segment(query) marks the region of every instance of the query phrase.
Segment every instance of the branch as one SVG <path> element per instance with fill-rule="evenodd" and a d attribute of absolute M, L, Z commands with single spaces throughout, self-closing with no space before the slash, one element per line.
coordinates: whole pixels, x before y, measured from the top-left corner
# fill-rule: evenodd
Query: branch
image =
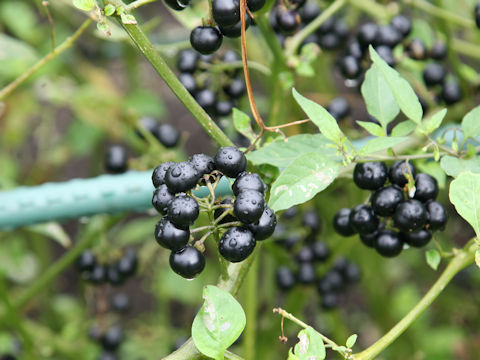
<path fill-rule="evenodd" d="M 406 316 L 402 319 L 386 334 L 365 350 L 353 356 L 355 360 L 368 360 L 374 358 L 386 348 L 402 334 L 432 303 L 445 288 L 454 276 L 464 268 L 472 264 L 474 260 L 474 256 L 477 246 L 475 243 L 470 242 L 461 250 L 457 251 L 455 256 L 452 259 L 444 271 L 435 283 L 425 295 Z"/>
<path fill-rule="evenodd" d="M 69 37 L 62 43 L 49 53 L 46 55 L 15 80 L 0 90 L 0 100 L 3 100 L 5 98 L 19 86 L 24 82 L 33 74 L 46 64 L 55 58 L 69 48 L 80 36 L 88 27 L 93 20 L 89 18 L 83 22 L 81 26 L 77 29 L 73 35 Z"/>

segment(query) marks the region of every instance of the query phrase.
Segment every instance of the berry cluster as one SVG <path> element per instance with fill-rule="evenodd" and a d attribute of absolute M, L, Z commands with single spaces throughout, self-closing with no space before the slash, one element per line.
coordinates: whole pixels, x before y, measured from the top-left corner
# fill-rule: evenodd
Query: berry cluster
<path fill-rule="evenodd" d="M 362 242 L 367 246 L 375 248 L 380 255 L 387 257 L 393 257 L 399 255 L 405 244 L 415 247 L 424 247 L 432 237 L 432 232 L 444 229 L 447 221 L 447 214 L 441 203 L 434 200 L 438 194 L 437 180 L 425 173 L 417 173 L 413 165 L 404 161 L 397 161 L 388 169 L 384 162 L 376 162 L 358 163 L 355 167 L 353 177 L 355 184 L 362 189 L 373 191 L 370 200 L 370 205 L 362 204 L 351 209 L 345 208 L 338 211 L 333 220 L 333 226 L 338 233 L 343 236 L 351 236 L 358 233 Z M 391 185 L 385 185 L 388 178 Z M 414 189 L 410 184 L 414 179 Z M 383 221 L 379 221 L 379 217 L 383 217 Z"/>
<path fill-rule="evenodd" d="M 193 155 L 188 161 L 177 163 L 169 162 L 163 163 L 153 170 L 152 181 L 155 189 L 152 201 L 153 206 L 164 216 L 157 224 L 155 230 L 156 241 L 162 246 L 172 251 L 170 258 L 170 266 L 178 274 L 186 278 L 193 278 L 205 268 L 205 257 L 199 249 L 203 250 L 205 237 L 193 245 L 189 244 L 192 232 L 190 228 L 198 217 L 200 212 L 199 200 L 205 211 L 212 211 L 215 219 L 212 226 L 207 227 L 212 231 L 225 230 L 218 244 L 219 253 L 229 262 L 239 262 L 245 260 L 253 251 L 257 240 L 264 240 L 272 234 L 276 225 L 276 217 L 272 210 L 266 205 L 264 197 L 266 186 L 258 174 L 246 172 L 247 161 L 244 154 L 235 147 L 221 147 L 213 158 L 204 154 Z M 223 175 L 236 180 L 231 187 L 236 198 L 216 199 L 214 189 Z M 201 182 L 206 183 L 211 190 L 210 198 L 205 201 L 195 198 L 191 191 Z"/>
<path fill-rule="evenodd" d="M 280 244 L 287 250 L 289 255 L 293 254 L 293 262 L 295 265 L 295 270 L 288 266 L 284 265 L 280 266 L 276 272 L 276 281 L 279 288 L 284 291 L 290 291 L 296 284 L 307 285 L 317 284 L 317 288 L 318 292 L 321 296 L 321 304 L 324 309 L 331 309 L 337 306 L 338 296 L 345 289 L 345 285 L 358 281 L 360 277 L 360 272 L 357 265 L 343 258 L 339 258 L 330 269 L 321 268 L 321 264 L 325 265 L 330 257 L 330 250 L 326 243 L 321 241 L 317 240 L 320 230 L 320 219 L 315 211 L 308 211 L 303 214 L 302 221 L 303 228 L 309 229 L 304 239 L 296 234 L 284 237 L 280 237 L 276 242 Z M 296 207 L 288 209 L 281 218 L 287 222 L 291 222 L 293 218 L 298 214 Z M 283 224 L 282 222 L 278 232 L 286 232 L 282 228 Z M 323 273 L 321 277 L 316 276 L 319 273 Z"/>
<path fill-rule="evenodd" d="M 214 76 L 205 71 L 213 64 L 221 63 L 226 64 L 237 62 L 241 60 L 235 51 L 231 50 L 226 51 L 222 56 L 212 55 L 199 55 L 197 52 L 190 49 L 180 51 L 177 61 L 177 67 L 180 72 L 179 79 L 184 86 L 195 98 L 198 103 L 207 113 L 221 117 L 230 115 L 238 99 L 244 95 L 246 90 L 244 79 L 237 77 L 238 71 L 227 70 Z"/>
<path fill-rule="evenodd" d="M 102 331 L 97 328 L 90 328 L 89 334 L 91 339 L 99 343 L 103 351 L 99 356 L 97 360 L 117 360 L 118 356 L 116 353 L 123 341 L 125 337 L 124 332 L 121 326 L 117 325 L 113 325 Z"/>
<path fill-rule="evenodd" d="M 115 286 L 123 284 L 127 279 L 135 274 L 138 262 L 135 250 L 128 248 L 121 257 L 111 264 L 102 263 L 98 261 L 94 253 L 90 250 L 83 251 L 77 260 L 77 268 L 81 273 L 84 280 L 93 285 L 100 285 L 106 283 Z"/>

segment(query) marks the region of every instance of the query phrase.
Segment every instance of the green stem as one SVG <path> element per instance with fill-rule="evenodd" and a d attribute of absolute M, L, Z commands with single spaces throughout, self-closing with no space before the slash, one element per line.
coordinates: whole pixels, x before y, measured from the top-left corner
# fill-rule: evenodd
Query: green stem
<path fill-rule="evenodd" d="M 475 24 L 472 19 L 463 17 L 441 8 L 433 5 L 428 2 L 424 0 L 405 0 L 404 2 L 407 4 L 417 8 L 435 17 L 441 18 L 448 21 L 450 24 L 454 24 L 460 26 L 471 29 L 475 28 Z"/>
<path fill-rule="evenodd" d="M 468 56 L 472 58 L 479 59 L 480 59 L 480 46 L 471 43 L 463 40 L 462 39 L 452 38 L 451 41 L 452 50 L 459 53 L 460 54 Z"/>
<path fill-rule="evenodd" d="M 138 8 L 144 5 L 157 1 L 158 0 L 137 0 L 125 6 L 125 10 L 130 11 Z"/>
<path fill-rule="evenodd" d="M 26 71 L 20 76 L 13 81 L 2 89 L 0 91 L 0 100 L 2 100 L 8 96 L 12 92 L 43 66 L 55 58 L 69 48 L 80 36 L 88 27 L 92 21 L 91 19 L 86 19 L 82 24 L 74 33 L 52 51 L 46 55 Z"/>
<path fill-rule="evenodd" d="M 224 63 L 212 65 L 208 64 L 199 64 L 203 68 L 208 69 L 213 72 L 221 72 L 231 70 L 240 69 L 243 67 L 243 63 L 240 61 L 229 63 Z M 270 76 L 271 72 L 268 67 L 260 63 L 254 61 L 248 60 L 248 68 L 259 72 L 266 76 Z"/>
<path fill-rule="evenodd" d="M 387 6 L 379 4 L 375 1 L 371 0 L 360 0 L 362 1 L 354 0 L 350 0 L 349 3 L 359 9 L 368 14 L 374 18 L 382 20 L 387 20 L 393 15 Z"/>
<path fill-rule="evenodd" d="M 258 274 L 259 262 L 257 258 L 253 262 L 246 279 L 245 294 L 245 302 L 246 324 L 244 332 L 244 349 L 243 354 L 246 359 L 256 359 L 255 355 L 257 331 L 258 284 Z"/>
<path fill-rule="evenodd" d="M 296 54 L 297 50 L 305 39 L 312 33 L 317 30 L 320 26 L 343 7 L 347 2 L 347 0 L 335 0 L 331 5 L 309 24 L 287 41 L 285 52 L 287 59 L 288 59 Z"/>
<path fill-rule="evenodd" d="M 469 242 L 464 249 L 457 252 L 439 278 L 425 295 L 404 318 L 403 318 L 386 334 L 365 350 L 353 356 L 355 360 L 366 360 L 373 359 L 393 342 L 420 316 L 432 303 L 445 288 L 452 278 L 459 272 L 466 267 L 472 264 L 474 260 L 474 256 L 477 246 Z"/>
<path fill-rule="evenodd" d="M 267 14 L 262 14 L 259 16 L 255 17 L 255 20 L 259 29 L 271 52 L 273 56 L 273 62 L 279 64 L 282 68 L 286 68 L 286 59 L 280 44 L 277 39 L 275 34 L 270 26 L 267 16 Z"/>
<path fill-rule="evenodd" d="M 230 140 L 196 101 L 181 83 L 160 54 L 156 51 L 154 46 L 149 40 L 138 25 L 128 24 L 122 24 L 125 30 L 138 48 L 177 97 L 196 119 L 212 139 L 220 146 L 233 146 Z M 116 0 L 109 0 L 109 2 L 118 7 L 125 6 L 122 1 Z"/>

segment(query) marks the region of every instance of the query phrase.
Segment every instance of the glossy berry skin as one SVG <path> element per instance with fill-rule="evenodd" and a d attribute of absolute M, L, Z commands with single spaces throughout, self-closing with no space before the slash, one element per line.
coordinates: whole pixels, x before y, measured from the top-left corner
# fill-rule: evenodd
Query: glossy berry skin
<path fill-rule="evenodd" d="M 427 220 L 427 212 L 424 206 L 420 201 L 416 200 L 407 200 L 398 205 L 393 216 L 394 224 L 400 231 L 405 232 L 410 232 L 420 230 L 426 224 Z"/>
<path fill-rule="evenodd" d="M 240 262 L 246 259 L 253 251 L 255 247 L 256 243 L 253 235 L 251 231 L 244 227 L 231 227 L 223 234 L 220 240 L 219 245 L 219 251 L 222 256 L 227 260 L 233 263 Z"/>
<path fill-rule="evenodd" d="M 357 205 L 351 212 L 349 218 L 351 226 L 360 234 L 369 234 L 375 231 L 378 227 L 378 223 L 379 223 L 378 219 L 375 215 L 371 207 L 366 205 Z"/>
<path fill-rule="evenodd" d="M 126 171 L 128 167 L 127 160 L 127 154 L 126 150 L 123 146 L 115 145 L 108 148 L 105 159 L 105 169 L 109 172 L 116 174 L 122 173 Z"/>
<path fill-rule="evenodd" d="M 167 148 L 172 148 L 178 145 L 180 138 L 180 132 L 170 124 L 160 124 L 157 129 L 156 132 L 156 136 L 160 143 Z"/>
<path fill-rule="evenodd" d="M 361 273 L 359 268 L 356 264 L 352 263 L 349 263 L 342 274 L 344 279 L 347 283 L 354 283 L 359 281 L 361 276 Z"/>
<path fill-rule="evenodd" d="M 459 84 L 457 82 L 449 81 L 443 85 L 441 95 L 442 100 L 448 105 L 450 105 L 454 104 L 458 102 L 462 99 L 462 91 Z"/>
<path fill-rule="evenodd" d="M 442 204 L 438 202 L 434 201 L 428 201 L 425 205 L 428 214 L 428 218 L 429 230 L 434 231 L 440 230 L 444 230 L 445 226 L 447 222 L 448 218 L 447 214 Z"/>
<path fill-rule="evenodd" d="M 189 229 L 180 229 L 174 226 L 168 219 L 165 215 L 156 225 L 154 234 L 156 239 L 157 243 L 163 247 L 173 251 L 177 251 L 186 246 L 189 240 L 190 234 Z"/>
<path fill-rule="evenodd" d="M 186 89 L 191 95 L 195 94 L 197 90 L 197 86 L 195 78 L 192 74 L 188 73 L 182 73 L 178 75 L 179 80 Z"/>
<path fill-rule="evenodd" d="M 258 223 L 248 224 L 247 227 L 253 234 L 256 240 L 264 240 L 270 237 L 274 233 L 277 223 L 276 214 L 266 205 L 262 215 L 258 221 Z"/>
<path fill-rule="evenodd" d="M 215 105 L 217 101 L 217 98 L 215 93 L 209 89 L 203 89 L 198 91 L 195 95 L 195 99 L 198 103 L 206 112 L 210 114 L 214 112 L 215 108 Z"/>
<path fill-rule="evenodd" d="M 330 251 L 328 247 L 325 243 L 320 241 L 317 241 L 310 245 L 310 246 L 312 250 L 314 258 L 314 261 L 318 261 L 322 262 L 326 260 L 327 260 L 330 255 Z"/>
<path fill-rule="evenodd" d="M 350 30 L 347 25 L 344 21 L 340 19 L 336 19 L 334 23 L 333 28 L 334 34 L 342 41 L 349 37 Z"/>
<path fill-rule="evenodd" d="M 167 212 L 169 220 L 172 224 L 179 228 L 186 229 L 191 225 L 192 225 L 199 215 L 199 207 L 197 201 L 193 198 L 187 195 L 178 195 L 172 200 L 168 206 L 168 210 Z"/>
<path fill-rule="evenodd" d="M 360 234 L 360 239 L 362 243 L 368 247 L 374 247 L 375 245 L 376 238 L 378 235 L 378 231 L 374 231 L 374 232 L 367 234 Z"/>
<path fill-rule="evenodd" d="M 343 236 L 351 236 L 355 234 L 356 232 L 355 230 L 352 226 L 350 222 L 350 216 L 351 210 L 347 208 L 344 208 L 339 210 L 336 214 L 333 219 L 333 226 L 336 232 Z"/>
<path fill-rule="evenodd" d="M 382 162 L 368 162 L 364 163 L 357 163 L 354 169 L 353 178 L 354 182 L 359 188 L 367 190 L 376 190 L 382 187 L 387 179 L 387 166 Z"/>
<path fill-rule="evenodd" d="M 205 154 L 196 154 L 191 157 L 190 157 L 189 161 L 199 174 L 203 176 L 204 175 L 209 174 L 215 170 L 215 164 L 213 158 Z"/>
<path fill-rule="evenodd" d="M 219 29 L 222 35 L 229 38 L 237 38 L 241 36 L 241 21 L 238 21 L 235 25 L 227 27 L 221 26 L 220 25 Z M 248 13 L 246 15 L 245 26 L 246 31 L 250 25 L 251 21 L 252 21 L 250 16 Z"/>
<path fill-rule="evenodd" d="M 164 184 L 157 187 L 157 188 L 154 192 L 154 194 L 152 200 L 152 204 L 156 210 L 162 214 L 166 214 L 169 205 L 171 201 L 175 198 L 175 195 L 171 193 L 170 192 L 167 187 L 168 186 Z"/>
<path fill-rule="evenodd" d="M 254 190 L 264 194 L 266 190 L 266 186 L 265 184 L 259 175 L 255 173 L 250 173 L 244 172 L 239 174 L 236 179 L 232 186 L 233 194 L 237 195 L 244 190 Z"/>
<path fill-rule="evenodd" d="M 215 105 L 215 113 L 217 116 L 221 116 L 221 117 L 230 115 L 232 112 L 234 105 L 232 101 L 227 100 L 223 100 L 221 101 L 217 101 Z"/>
<path fill-rule="evenodd" d="M 415 60 L 425 60 L 427 57 L 427 50 L 425 45 L 423 41 L 419 39 L 413 39 L 410 43 L 407 48 L 409 57 Z"/>
<path fill-rule="evenodd" d="M 390 47 L 382 45 L 377 47 L 376 50 L 378 54 L 389 66 L 394 67 L 396 63 L 393 53 L 392 49 Z"/>
<path fill-rule="evenodd" d="M 362 47 L 366 48 L 370 45 L 374 45 L 376 41 L 379 34 L 379 28 L 377 24 L 373 23 L 364 23 L 359 29 L 357 36 L 357 38 Z"/>
<path fill-rule="evenodd" d="M 237 99 L 244 95 L 246 91 L 246 88 L 244 80 L 240 78 L 236 78 L 223 88 L 224 92 L 233 99 Z"/>
<path fill-rule="evenodd" d="M 180 72 L 185 73 L 194 73 L 197 68 L 199 58 L 199 54 L 193 50 L 191 49 L 185 49 L 180 51 L 177 61 L 177 67 Z"/>
<path fill-rule="evenodd" d="M 106 269 L 104 265 L 96 263 L 92 270 L 87 273 L 86 281 L 96 285 L 104 283 L 106 279 Z"/>
<path fill-rule="evenodd" d="M 337 120 L 340 120 L 348 116 L 350 112 L 350 107 L 348 101 L 343 97 L 340 96 L 335 98 L 329 103 L 327 107 L 327 111 Z"/>
<path fill-rule="evenodd" d="M 430 56 L 432 59 L 439 60 L 443 60 L 446 58 L 447 54 L 447 47 L 445 43 L 440 41 L 436 41 L 432 47 L 430 51 Z"/>
<path fill-rule="evenodd" d="M 123 330 L 118 326 L 113 326 L 109 328 L 108 328 L 101 338 L 102 347 L 106 350 L 113 351 L 117 349 L 120 345 L 122 342 L 124 338 Z"/>
<path fill-rule="evenodd" d="M 390 182 L 402 188 L 406 185 L 408 181 L 407 177 L 411 174 L 414 179 L 416 174 L 416 169 L 411 163 L 407 163 L 404 161 L 397 161 L 390 167 L 388 175 Z"/>
<path fill-rule="evenodd" d="M 334 270 L 330 270 L 326 275 L 321 278 L 318 284 L 317 289 L 320 294 L 323 294 L 331 292 L 335 292 L 341 290 L 344 284 L 342 276 L 339 271 Z"/>
<path fill-rule="evenodd" d="M 300 263 L 308 263 L 313 262 L 314 258 L 314 254 L 313 251 L 310 246 L 303 246 L 298 252 L 295 257 L 296 261 Z"/>
<path fill-rule="evenodd" d="M 383 230 L 379 232 L 379 233 L 376 239 L 375 248 L 379 254 L 385 257 L 394 257 L 400 254 L 403 248 L 403 242 L 399 234 L 399 233 L 393 231 L 387 230 Z"/>
<path fill-rule="evenodd" d="M 262 193 L 252 190 L 244 190 L 238 194 L 235 200 L 233 210 L 235 215 L 242 223 L 247 224 L 257 223 L 262 215 L 264 211 L 265 205 L 265 201 Z"/>
<path fill-rule="evenodd" d="M 240 5 L 238 0 L 213 0 L 212 5 L 212 14 L 215 21 L 219 26 L 232 26 L 236 24 L 240 19 Z"/>
<path fill-rule="evenodd" d="M 156 188 L 165 183 L 165 176 L 166 172 L 174 163 L 170 161 L 161 164 L 155 168 L 152 174 L 152 182 L 155 188 Z"/>
<path fill-rule="evenodd" d="M 357 59 L 357 60 L 361 60 L 363 58 L 364 54 L 364 49 L 363 49 L 358 41 L 352 41 L 348 43 L 346 47 L 347 54 Z"/>
<path fill-rule="evenodd" d="M 130 248 L 125 251 L 125 252 L 121 258 L 117 261 L 116 266 L 117 269 L 120 274 L 124 277 L 129 277 L 135 274 L 136 270 L 137 270 L 138 260 L 137 254 L 135 250 L 131 248 Z"/>
<path fill-rule="evenodd" d="M 434 200 L 437 196 L 439 191 L 438 186 L 437 180 L 431 176 L 427 174 L 423 173 L 419 173 L 415 178 L 415 193 L 413 197 L 418 200 L 424 202 L 430 200 Z"/>
<path fill-rule="evenodd" d="M 227 215 L 221 219 L 219 223 L 222 224 L 230 222 L 237 221 L 237 219 L 232 215 Z M 214 212 L 214 219 L 216 219 L 222 215 L 227 209 L 228 208 L 216 208 Z M 229 197 L 224 199 L 220 202 L 220 204 L 224 205 L 232 205 L 233 207 L 233 199 Z"/>
<path fill-rule="evenodd" d="M 78 270 L 81 271 L 91 271 L 97 263 L 95 254 L 90 250 L 86 250 L 82 252 L 77 260 L 76 265 Z"/>
<path fill-rule="evenodd" d="M 302 23 L 307 24 L 314 20 L 318 15 L 320 15 L 321 10 L 319 6 L 316 2 L 312 1 L 307 1 L 304 5 L 300 10 L 299 13 Z"/>
<path fill-rule="evenodd" d="M 300 284 L 305 284 L 305 285 L 314 283 L 316 279 L 316 273 L 315 268 L 312 263 L 311 263 L 305 262 L 307 263 L 303 263 L 299 264 L 297 275 L 297 279 Z"/>
<path fill-rule="evenodd" d="M 415 232 L 407 233 L 401 233 L 402 240 L 409 245 L 413 247 L 422 247 L 426 245 L 431 240 L 432 236 L 430 232 L 424 229 Z"/>
<path fill-rule="evenodd" d="M 383 216 L 390 216 L 394 214 L 397 205 L 404 200 L 403 191 L 398 187 L 394 185 L 381 188 L 374 193 L 371 199 L 371 205 L 376 215 Z"/>
<path fill-rule="evenodd" d="M 387 25 L 385 26 L 380 26 L 379 31 L 377 45 L 387 46 L 389 48 L 393 49 L 396 45 L 400 43 L 403 37 L 403 36 L 397 28 L 392 25 Z"/>
<path fill-rule="evenodd" d="M 318 43 L 321 48 L 325 50 L 333 50 L 338 49 L 341 44 L 341 40 L 337 34 L 333 33 L 329 33 L 321 36 Z"/>
<path fill-rule="evenodd" d="M 218 151 L 214 158 L 215 164 L 217 169 L 225 175 L 231 178 L 237 177 L 238 175 L 246 170 L 247 161 L 245 155 L 241 151 L 234 147 L 221 147 Z"/>
<path fill-rule="evenodd" d="M 324 310 L 328 310 L 336 308 L 338 305 L 338 298 L 337 294 L 333 293 L 326 293 L 322 295 L 321 305 Z"/>
<path fill-rule="evenodd" d="M 437 63 L 428 64 L 423 73 L 423 77 L 424 81 L 427 86 L 431 86 L 438 85 L 443 83 L 446 75 L 446 71 L 445 67 L 441 64 Z"/>
<path fill-rule="evenodd" d="M 391 24 L 391 25 L 401 33 L 404 38 L 410 34 L 412 26 L 411 21 L 408 17 L 401 15 L 397 15 L 392 19 Z"/>
<path fill-rule="evenodd" d="M 261 9 L 262 9 L 266 2 L 266 0 L 247 0 L 247 5 L 248 9 L 252 12 L 255 12 Z"/>
<path fill-rule="evenodd" d="M 284 219 L 288 220 L 292 219 L 297 216 L 298 212 L 298 208 L 295 206 L 293 206 L 285 210 L 281 216 L 283 220 Z"/>
<path fill-rule="evenodd" d="M 314 210 L 309 210 L 304 213 L 302 221 L 302 225 L 308 228 L 311 232 L 315 234 L 319 232 L 321 227 L 321 222 L 319 217 L 316 211 Z"/>
<path fill-rule="evenodd" d="M 112 298 L 110 302 L 111 305 L 113 310 L 119 313 L 127 313 L 130 309 L 130 301 L 128 296 L 124 293 L 116 293 Z"/>
<path fill-rule="evenodd" d="M 357 58 L 354 57 L 350 55 L 348 55 L 339 60 L 341 61 L 339 63 L 340 70 L 343 76 L 348 79 L 355 79 L 359 77 L 362 71 L 360 64 Z"/>
<path fill-rule="evenodd" d="M 125 280 L 114 266 L 108 266 L 106 270 L 106 279 L 108 283 L 114 286 L 117 286 L 123 284 L 124 280 Z"/>
<path fill-rule="evenodd" d="M 192 30 L 190 37 L 190 42 L 193 48 L 200 53 L 206 55 L 211 54 L 218 50 L 222 44 L 223 36 L 217 28 L 209 26 L 199 26 Z"/>
<path fill-rule="evenodd" d="M 188 279 L 192 279 L 202 272 L 205 266 L 205 259 L 202 253 L 193 246 L 188 245 L 177 252 L 171 252 L 169 260 L 170 266 L 174 272 L 183 277 Z"/>
<path fill-rule="evenodd" d="M 171 193 L 176 193 L 185 192 L 195 187 L 201 176 L 190 161 L 184 161 L 173 165 L 166 171 L 165 178 L 165 183 Z"/>
<path fill-rule="evenodd" d="M 292 271 L 286 266 L 282 266 L 277 269 L 275 277 L 276 277 L 276 282 L 278 287 L 282 290 L 288 290 L 295 286 L 296 280 L 296 279 Z"/>
<path fill-rule="evenodd" d="M 285 34 L 290 34 L 296 31 L 299 26 L 300 19 L 296 11 L 292 11 L 280 8 L 277 8 L 275 15 L 277 25 L 281 32 Z"/>

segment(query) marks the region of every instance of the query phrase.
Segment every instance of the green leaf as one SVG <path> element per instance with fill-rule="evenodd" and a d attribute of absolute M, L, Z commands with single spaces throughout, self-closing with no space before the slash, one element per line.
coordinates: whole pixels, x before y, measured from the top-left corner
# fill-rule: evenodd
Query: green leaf
<path fill-rule="evenodd" d="M 116 9 L 114 5 L 110 4 L 107 4 L 104 9 L 104 14 L 107 16 L 111 16 L 115 13 Z"/>
<path fill-rule="evenodd" d="M 390 148 L 408 139 L 407 137 L 378 137 L 370 140 L 360 149 L 359 153 L 364 155 L 369 154 Z"/>
<path fill-rule="evenodd" d="M 197 314 L 192 325 L 192 337 L 196 346 L 201 353 L 216 360 L 220 360 L 224 359 L 224 354 L 227 348 L 239 337 L 245 326 L 246 322 L 245 314 L 241 306 L 231 294 L 215 286 L 208 285 L 204 288 L 203 297 L 205 301 L 201 308 Z"/>
<path fill-rule="evenodd" d="M 432 28 L 428 22 L 424 20 L 419 18 L 415 18 L 412 23 L 412 30 L 410 36 L 411 39 L 417 38 L 423 41 L 427 48 L 431 48 L 434 43 L 435 39 L 435 34 Z"/>
<path fill-rule="evenodd" d="M 355 344 L 357 340 L 358 336 L 357 334 L 354 334 L 352 335 L 348 338 L 346 342 L 346 346 L 349 348 L 352 348 Z"/>
<path fill-rule="evenodd" d="M 379 121 L 383 128 L 386 129 L 387 125 L 397 116 L 400 110 L 395 100 L 395 98 L 389 86 L 377 65 L 373 64 L 370 69 L 366 72 L 365 79 L 361 87 L 361 92 L 365 102 L 369 114 Z"/>
<path fill-rule="evenodd" d="M 455 206 L 457 213 L 461 216 L 471 225 L 479 239 L 480 239 L 480 174 L 474 174 L 470 172 L 463 172 L 456 179 L 452 181 L 450 185 L 449 196 L 451 203 Z"/>
<path fill-rule="evenodd" d="M 348 349 L 344 346 L 336 346 L 332 347 L 332 350 L 335 351 L 339 352 L 343 354 Z"/>
<path fill-rule="evenodd" d="M 311 199 L 318 193 L 328 187 L 338 174 L 339 164 L 330 159 L 320 152 L 311 152 L 299 156 L 282 172 L 272 186 L 269 205 L 274 211 L 284 210 L 294 205 L 303 203 Z"/>
<path fill-rule="evenodd" d="M 423 112 L 422 108 L 417 96 L 409 83 L 399 75 L 399 73 L 388 65 L 377 53 L 370 44 L 370 55 L 372 60 L 378 67 L 389 86 L 401 111 L 410 119 L 419 124 L 420 124 L 422 118 Z"/>
<path fill-rule="evenodd" d="M 470 159 L 460 159 L 453 156 L 447 155 L 443 156 L 440 162 L 441 167 L 445 172 L 448 176 L 457 177 L 460 173 L 469 171 L 473 173 L 480 173 L 480 161 L 478 158 Z"/>
<path fill-rule="evenodd" d="M 294 98 L 303 110 L 312 121 L 319 129 L 324 136 L 336 144 L 340 146 L 342 145 L 342 140 L 345 136 L 340 129 L 335 118 L 329 114 L 327 110 L 320 105 L 306 98 L 300 94 L 293 88 L 292 90 Z"/>
<path fill-rule="evenodd" d="M 437 270 L 440 263 L 441 259 L 440 253 L 435 249 L 431 249 L 427 251 L 426 250 L 425 257 L 426 255 L 426 260 L 428 264 L 432 269 L 436 271 Z"/>
<path fill-rule="evenodd" d="M 391 133 L 391 136 L 396 137 L 406 136 L 412 132 L 416 129 L 417 125 L 416 123 L 410 120 L 405 120 L 405 121 L 398 123 L 393 129 Z"/>
<path fill-rule="evenodd" d="M 286 167 L 300 155 L 303 154 L 313 152 L 320 152 L 332 158 L 336 158 L 336 151 L 330 141 L 328 141 L 322 134 L 301 134 L 287 138 L 288 141 L 284 141 L 283 138 L 277 140 L 273 142 L 269 143 L 257 150 L 247 153 L 247 159 L 256 165 L 263 164 L 268 164 L 282 168 Z"/>
<path fill-rule="evenodd" d="M 96 4 L 96 1 L 94 0 L 73 0 L 73 5 L 77 8 L 84 11 L 90 11 L 94 9 Z"/>
<path fill-rule="evenodd" d="M 233 112 L 233 120 L 235 129 L 240 133 L 249 139 L 250 139 L 252 143 L 256 138 L 256 136 L 252 129 L 250 119 L 250 117 L 245 113 L 234 107 Z"/>
<path fill-rule="evenodd" d="M 299 357 L 296 356 L 293 352 L 292 348 L 289 349 L 288 359 L 286 360 L 300 360 Z"/>
<path fill-rule="evenodd" d="M 137 23 L 137 22 L 134 16 L 130 14 L 121 13 L 120 16 L 121 20 L 123 24 L 132 25 L 136 25 Z"/>
<path fill-rule="evenodd" d="M 480 136 L 480 106 L 477 106 L 465 115 L 463 119 L 461 124 L 463 132 L 466 137 L 475 137 Z"/>
<path fill-rule="evenodd" d="M 424 120 L 420 126 L 420 130 L 421 130 L 423 134 L 427 135 L 430 134 L 438 128 L 439 128 L 447 112 L 447 109 L 444 109 L 437 112 L 426 120 Z"/>
<path fill-rule="evenodd" d="M 323 360 L 326 356 L 326 352 L 324 344 L 322 338 L 319 333 L 312 328 L 308 327 L 302 330 L 298 334 L 299 341 L 294 348 L 294 357 L 290 357 L 291 350 L 289 353 L 289 360 Z"/>
<path fill-rule="evenodd" d="M 372 135 L 375 136 L 379 137 L 381 136 L 385 136 L 386 134 L 383 128 L 377 124 L 373 122 L 357 121 L 358 124 L 362 127 L 368 132 Z"/>

